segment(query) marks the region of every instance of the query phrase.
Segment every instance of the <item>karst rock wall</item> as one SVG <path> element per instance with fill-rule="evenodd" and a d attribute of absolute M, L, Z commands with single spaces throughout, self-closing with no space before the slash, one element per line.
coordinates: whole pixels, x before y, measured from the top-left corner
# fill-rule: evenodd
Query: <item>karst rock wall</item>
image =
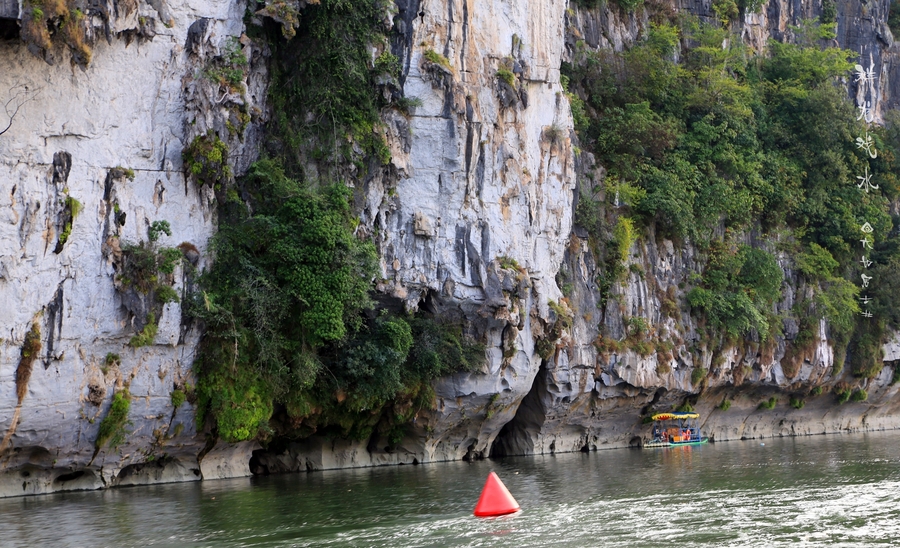
<path fill-rule="evenodd" d="M 697 269 L 696 250 L 648 235 L 634 244 L 630 261 L 642 270 L 616 289 L 622 304 L 600 311 L 593 281 L 598 267 L 583 234 L 571 226 L 579 179 L 601 168 L 586 154 L 577 155 L 568 101 L 560 85 L 559 69 L 577 39 L 593 47 L 624 48 L 649 24 L 644 11 L 625 14 L 613 6 L 587 11 L 558 0 L 525 3 L 494 0 L 397 0 L 392 46 L 401 61 L 403 94 L 422 100 L 409 117 L 385 114 L 396 177 L 366 179 L 359 214 L 380 250 L 382 274 L 376 290 L 404 306 L 465 319 L 487 341 L 487 364 L 481 372 L 451 376 L 437 383 L 435 408 L 417 416 L 400 445 L 389 450 L 372 443 L 316 438 L 256 456 L 272 471 L 366 466 L 625 446 L 645 432 L 639 417 L 644 406 L 674 404 L 696 391 L 690 380 L 693 367 L 711 369 L 709 387 L 697 403 L 709 433 L 720 439 L 897 427 L 896 387 L 890 386 L 891 367 L 869 383 L 869 402 L 837 407 L 823 396 L 800 411 L 755 412 L 758 400 L 798 382 L 830 382 L 832 352 L 823 339 L 795 379 L 786 379 L 780 365 L 784 344 L 764 361 L 750 348 L 732 349 L 712 368 L 712 352 L 687 352 L 698 331 L 687 311 L 678 326 L 660 316 L 660 297 Z M 258 141 L 267 118 L 265 48 L 244 36 L 244 2 L 162 2 L 115 4 L 87 14 L 94 44 L 92 62 L 82 69 L 58 51 L 51 65 L 31 53 L 19 38 L 0 40 L 0 102 L 23 103 L 0 141 L 0 192 L 9 202 L 0 213 L 0 424 L 5 440 L 0 452 L 0 495 L 245 475 L 255 443 L 215 444 L 196 432 L 192 403 L 173 406 L 172 392 L 192 382 L 191 365 L 200 333 L 182 319 L 178 302 L 164 305 L 152 345 L 134 348 L 128 342 L 145 327 L 144 304 L 130 299 L 119 272 L 122 246 L 147 241 L 150 223 L 166 220 L 172 229 L 155 246 L 193 245 L 197 269 L 209 260 L 205 251 L 217 221 L 212 191 L 184 179 L 182 151 L 211 128 L 229 137 L 230 165 L 238 177 L 258 155 Z M 878 109 L 893 108 L 896 50 L 886 24 L 887 2 L 838 4 L 838 42 L 871 57 L 880 77 Z M 622 334 L 624 312 L 655 324 L 668 322 L 678 337 L 670 373 L 658 374 L 658 355 L 601 354 L 594 345 L 602 317 L 608 331 Z M 818 4 L 772 0 L 761 15 L 744 16 L 743 39 L 759 48 L 799 18 L 818 14 Z M 126 441 L 115 450 L 94 449 L 98 431 L 116 392 L 127 388 L 131 394 Z M 203 75 L 228 48 L 237 48 L 249 61 L 238 90 L 220 86 Z M 801 288 L 787 256 L 781 259 L 787 274 L 784 308 Z M 193 282 L 187 265 L 173 272 L 173 288 L 183 296 Z M 66 231 L 67 197 L 81 205 L 61 246 L 59 237 Z M 561 270 L 574 287 L 567 306 L 556 280 Z M 551 339 L 554 349 L 546 360 L 537 353 L 534 341 Z M 571 326 L 551 336 L 550 330 L 561 314 L 573 317 Z M 27 348 L 35 325 L 42 345 L 35 360 Z M 676 6 L 709 17 L 708 1 Z M 233 115 L 239 107 L 253 116 L 235 132 Z M 753 372 L 735 389 L 734 372 L 747 364 Z M 736 402 L 727 414 L 712 409 L 728 394 Z M 429 50 L 445 57 L 449 67 L 427 60 Z M 900 358 L 896 343 L 886 348 L 886 361 Z M 19 368 L 30 361 L 30 377 Z"/>
<path fill-rule="evenodd" d="M 826 323 L 820 322 L 816 345 L 800 357 L 789 355 L 786 345 L 797 333 L 796 325 L 787 322 L 773 349 L 750 343 L 719 350 L 703 341 L 702 328 L 688 312 L 683 288 L 690 286 L 690 275 L 702 269 L 696 248 L 657 236 L 652 230 L 629 250 L 627 282 L 615 286 L 604 310 L 596 308 L 601 299 L 595 281 L 600 268 L 590 250 L 587 232 L 576 227 L 560 272 L 573 287 L 571 298 L 575 312 L 568 346 L 543 365 L 533 389 L 495 444 L 493 454 L 547 453 L 639 444 L 650 427 L 641 423 L 641 414 L 647 410 L 673 408 L 690 396 L 701 415 L 705 432 L 717 440 L 825 433 L 897 427 L 898 388 L 891 384 L 894 366 L 886 366 L 877 377 L 863 383 L 869 395 L 868 402 L 837 406 L 829 390 L 835 383 L 848 378 L 846 371 L 833 372 L 834 352 L 828 340 Z M 898 52 L 886 24 L 888 3 L 866 4 L 840 1 L 837 5 L 837 45 L 860 53 L 859 62 L 872 66 L 877 76 L 875 114 L 876 120 L 895 105 L 897 80 L 891 71 Z M 567 61 L 577 46 L 620 51 L 636 40 L 649 21 L 636 14 L 625 16 L 616 9 L 570 11 L 567 20 Z M 751 48 L 763 52 L 768 39 L 790 40 L 791 26 L 822 14 L 822 5 L 799 2 L 768 2 L 759 14 L 746 14 L 736 29 Z M 671 352 L 655 351 L 645 356 L 627 348 L 617 352 L 600 351 L 594 343 L 601 331 L 620 341 L 626 338 L 628 318 L 639 318 L 675 343 Z M 776 304 L 777 312 L 785 312 L 811 291 L 794 270 L 792 259 L 756 234 L 745 234 L 743 243 L 775 252 L 785 276 L 782 300 Z M 579 180 L 602 181 L 605 171 L 586 154 L 579 161 Z M 715 18 L 709 2 L 678 3 L 676 7 L 708 20 Z M 807 392 L 815 385 L 823 388 L 799 410 L 788 406 L 788 394 Z M 773 410 L 758 410 L 759 402 L 778 395 L 782 402 Z M 702 390 L 691 379 L 696 367 L 709 372 Z M 896 342 L 884 346 L 885 363 L 897 359 Z M 788 360 L 801 362 L 796 374 L 781 364 Z M 678 307 L 675 314 L 662 312 L 666 304 Z M 726 399 L 731 403 L 727 412 L 716 408 Z"/>
<path fill-rule="evenodd" d="M 174 388 L 192 382 L 191 367 L 199 333 L 182 325 L 180 303 L 165 304 L 152 345 L 134 349 L 127 344 L 147 319 L 128 310 L 134 307 L 116 287 L 122 246 L 148 241 L 148 228 L 153 221 L 168 221 L 171 235 L 161 234 L 156 246 L 174 247 L 185 241 L 196 248 L 197 267 L 203 267 L 207 242 L 217 223 L 212 196 L 184 179 L 181 152 L 190 140 L 220 121 L 228 100 L 214 103 L 204 81 L 195 78 L 228 38 L 241 36 L 243 6 L 229 2 L 191 2 L 174 5 L 123 4 L 111 10 L 120 14 L 104 23 L 98 15 L 93 60 L 85 70 L 74 65 L 59 50 L 53 66 L 28 52 L 21 39 L 0 40 L 0 101 L 16 112 L 8 131 L 0 136 L 0 189 L 4 197 L 0 225 L 0 413 L 2 436 L 0 493 L 13 495 L 149 481 L 182 481 L 204 478 L 242 474 L 246 465 L 232 471 L 230 457 L 219 463 L 216 449 L 202 467 L 197 458 L 207 442 L 195 432 L 193 407 L 188 402 L 174 409 L 171 397 Z M 115 451 L 102 449 L 95 454 L 95 440 L 115 392 L 127 388 L 131 395 L 126 442 Z M 263 74 L 247 80 L 247 101 L 265 98 Z M 189 277 L 179 265 L 172 276 L 175 291 L 183 296 Z M 35 357 L 23 343 L 36 325 L 41 348 Z M 236 169 L 245 169 L 255 153 L 247 147 L 247 156 L 233 155 Z M 66 202 L 77 201 L 80 210 L 66 223 Z M 22 382 L 24 363 L 31 362 L 29 378 Z M 17 384 L 22 384 L 23 398 L 17 397 Z"/>

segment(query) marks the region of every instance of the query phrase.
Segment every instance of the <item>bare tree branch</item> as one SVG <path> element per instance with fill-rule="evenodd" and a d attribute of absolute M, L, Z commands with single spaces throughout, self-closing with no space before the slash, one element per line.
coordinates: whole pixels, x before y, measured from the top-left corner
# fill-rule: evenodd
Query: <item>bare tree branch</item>
<path fill-rule="evenodd" d="M 14 120 L 22 107 L 27 103 L 35 99 L 42 90 L 39 88 L 35 90 L 29 89 L 29 85 L 17 84 L 11 87 L 7 93 L 11 96 L 2 107 L 4 111 L 0 117 L 0 136 L 7 132 L 12 126 Z M 4 115 L 7 120 L 6 126 L 2 127 L 2 119 Z"/>

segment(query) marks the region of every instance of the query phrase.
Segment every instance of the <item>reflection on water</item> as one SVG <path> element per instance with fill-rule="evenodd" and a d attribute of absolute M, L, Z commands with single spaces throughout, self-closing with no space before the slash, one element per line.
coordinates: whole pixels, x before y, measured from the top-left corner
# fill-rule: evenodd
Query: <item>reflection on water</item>
<path fill-rule="evenodd" d="M 563 546 L 807 546 L 852 546 L 893 545 L 900 535 L 900 432 L 784 439 L 647 450 L 622 450 L 481 462 L 392 467 L 132 488 L 0 500 L 0 546 L 326 547 Z M 476 519 L 470 515 L 489 470 L 496 470 L 523 508 L 521 513 L 497 519 Z"/>

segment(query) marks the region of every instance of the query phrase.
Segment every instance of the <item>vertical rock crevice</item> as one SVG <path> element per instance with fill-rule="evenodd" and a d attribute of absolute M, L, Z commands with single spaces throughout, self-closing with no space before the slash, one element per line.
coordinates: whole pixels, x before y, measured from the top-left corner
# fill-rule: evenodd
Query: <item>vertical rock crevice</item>
<path fill-rule="evenodd" d="M 57 357 L 54 355 L 55 343 L 61 339 L 62 327 L 64 311 L 64 292 L 63 287 L 66 280 L 62 280 L 58 286 L 55 294 L 52 300 L 46 305 L 46 324 L 48 332 L 47 336 L 46 351 L 44 359 L 44 368 L 48 368 L 51 361 Z"/>
<path fill-rule="evenodd" d="M 402 90 L 410 70 L 413 42 L 413 21 L 419 17 L 421 0 L 394 0 L 398 12 L 393 21 L 393 31 L 390 39 L 391 43 L 391 51 L 399 60 L 401 68 L 399 78 L 400 87 Z"/>

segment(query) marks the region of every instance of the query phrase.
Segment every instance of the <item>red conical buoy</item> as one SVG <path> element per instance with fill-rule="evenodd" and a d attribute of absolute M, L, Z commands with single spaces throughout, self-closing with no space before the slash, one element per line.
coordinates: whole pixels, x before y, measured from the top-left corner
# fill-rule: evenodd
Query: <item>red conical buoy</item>
<path fill-rule="evenodd" d="M 488 476 L 480 497 L 478 502 L 474 510 L 474 515 L 478 517 L 483 517 L 498 516 L 513 513 L 520 510 L 520 506 L 513 497 L 499 478 L 496 473 L 492 471 Z"/>

